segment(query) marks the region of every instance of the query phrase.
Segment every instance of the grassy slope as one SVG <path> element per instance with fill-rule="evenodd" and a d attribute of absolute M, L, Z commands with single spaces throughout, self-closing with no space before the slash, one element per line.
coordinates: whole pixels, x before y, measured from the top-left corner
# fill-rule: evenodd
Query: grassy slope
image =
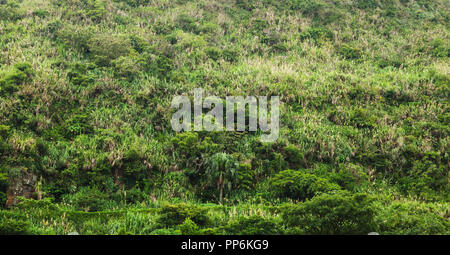
<path fill-rule="evenodd" d="M 287 169 L 302 170 L 336 184 L 352 193 L 362 192 L 376 196 L 380 212 L 372 228 L 385 233 L 448 233 L 448 225 L 441 223 L 442 217 L 448 217 L 449 139 L 449 68 L 448 1 L 299 1 L 112 1 L 108 0 L 30 1 L 0 1 L 0 185 L 3 198 L 8 185 L 28 172 L 38 179 L 33 185 L 38 196 L 53 198 L 62 211 L 160 207 L 162 200 L 198 203 L 217 202 L 217 187 L 204 177 L 205 163 L 217 152 L 224 152 L 244 170 L 244 164 L 250 164 L 250 170 L 232 182 L 233 191 L 226 191 L 225 207 L 214 205 L 209 214 L 217 223 L 207 226 L 215 231 L 221 226 L 232 226 L 242 209 L 244 215 L 261 215 L 281 225 L 280 214 L 262 205 L 278 206 L 282 202 L 300 199 L 275 192 L 279 187 L 272 181 L 276 173 Z M 259 134 L 222 133 L 204 133 L 178 136 L 170 129 L 170 102 L 175 94 L 192 94 L 195 87 L 202 87 L 209 95 L 280 95 L 282 103 L 280 139 L 272 145 L 259 144 Z M 49 226 L 38 220 L 30 222 L 33 233 L 65 233 L 75 230 L 85 233 L 117 233 L 122 229 L 136 233 L 166 233 L 181 228 L 174 225 L 170 231 L 152 223 L 160 216 L 130 210 L 104 228 L 99 227 L 102 217 L 78 221 L 76 217 L 66 224 L 55 219 L 55 226 Z M 17 63 L 31 63 L 30 71 L 20 69 Z M 193 142 L 187 145 L 187 151 L 182 145 L 192 138 Z M 19 214 L 32 209 L 17 209 Z M 284 231 L 299 231 L 283 226 Z M 410 231 L 410 225 L 422 226 Z M 88 193 L 97 194 L 89 201 Z"/>

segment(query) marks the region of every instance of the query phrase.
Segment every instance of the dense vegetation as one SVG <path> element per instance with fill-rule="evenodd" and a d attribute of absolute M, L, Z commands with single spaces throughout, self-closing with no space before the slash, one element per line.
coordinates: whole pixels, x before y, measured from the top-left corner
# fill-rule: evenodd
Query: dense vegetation
<path fill-rule="evenodd" d="M 384 234 L 450 234 L 449 150 L 450 146 L 449 0 L 223 0 L 175 1 L 167 0 L 0 0 L 0 207 L 0 234 L 126 234 L 365 234 L 374 231 Z M 170 127 L 170 102 L 175 95 L 191 95 L 196 87 L 202 87 L 207 95 L 279 95 L 282 103 L 280 111 L 281 137 L 274 143 L 260 143 L 259 134 L 252 132 L 193 132 L 175 133 Z"/>

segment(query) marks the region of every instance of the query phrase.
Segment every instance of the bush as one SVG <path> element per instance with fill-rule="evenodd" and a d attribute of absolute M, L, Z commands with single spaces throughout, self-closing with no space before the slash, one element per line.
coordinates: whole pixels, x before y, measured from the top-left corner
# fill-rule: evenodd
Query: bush
<path fill-rule="evenodd" d="M 4 20 L 15 21 L 22 19 L 26 15 L 26 11 L 23 9 L 19 8 L 19 6 L 16 2 L 8 0 L 9 1 L 4 1 L 0 2 L 0 20 Z"/>
<path fill-rule="evenodd" d="M 368 109 L 358 107 L 350 111 L 350 123 L 354 126 L 358 128 L 373 128 L 377 126 L 377 116 L 375 115 Z"/>
<path fill-rule="evenodd" d="M 7 218 L 0 218 L 0 235 L 27 235 L 31 234 L 30 229 L 29 231 L 30 226 L 29 222 L 22 220 Z"/>
<path fill-rule="evenodd" d="M 193 222 L 199 226 L 205 226 L 209 224 L 209 219 L 207 214 L 209 210 L 196 205 L 190 205 L 183 203 L 178 204 L 168 204 L 162 207 L 160 213 L 160 217 L 158 220 L 159 223 L 167 227 L 179 225 L 183 223 L 189 217 Z"/>
<path fill-rule="evenodd" d="M 149 0 L 113 0 L 116 2 L 123 2 L 133 7 L 135 7 L 148 4 L 151 1 Z"/>
<path fill-rule="evenodd" d="M 222 52 L 222 57 L 227 61 L 232 63 L 237 61 L 238 60 L 238 56 L 239 52 L 235 50 L 231 49 L 224 49 Z"/>
<path fill-rule="evenodd" d="M 377 219 L 380 225 L 379 230 L 381 234 L 407 235 L 450 234 L 450 224 L 448 220 L 443 217 L 443 215 L 439 215 L 439 210 L 435 207 L 431 205 L 423 204 L 416 202 L 393 202 L 393 203 L 382 207 Z"/>
<path fill-rule="evenodd" d="M 117 76 L 129 79 L 130 80 L 134 79 L 141 72 L 141 68 L 137 58 L 129 56 L 121 56 L 111 62 L 115 72 Z"/>
<path fill-rule="evenodd" d="M 66 203 L 71 204 L 77 210 L 82 210 L 87 212 L 91 212 L 100 211 L 104 208 L 108 195 L 102 192 L 95 188 L 89 187 L 83 187 L 76 193 L 72 195 L 66 195 L 63 199 Z"/>
<path fill-rule="evenodd" d="M 399 179 L 399 186 L 401 190 L 407 194 L 419 196 L 424 199 L 431 200 L 437 199 L 441 196 L 445 197 L 449 197 L 450 193 L 448 186 L 448 167 L 444 165 L 435 164 L 427 155 L 420 160 L 416 160 L 412 163 L 412 167 L 405 175 Z"/>
<path fill-rule="evenodd" d="M 251 190 L 253 188 L 255 179 L 255 172 L 252 168 L 251 164 L 247 163 L 240 163 L 239 166 L 237 173 L 238 183 L 238 187 L 241 189 L 247 190 Z"/>
<path fill-rule="evenodd" d="M 313 41 L 314 42 L 319 44 L 323 42 L 328 40 L 332 40 L 334 38 L 334 34 L 327 28 L 323 27 L 311 27 L 306 30 L 300 33 L 300 40 L 303 41 L 308 39 Z"/>
<path fill-rule="evenodd" d="M 222 54 L 220 50 L 216 47 L 207 47 L 205 51 L 209 58 L 215 61 L 219 60 L 221 58 Z"/>
<path fill-rule="evenodd" d="M 303 167 L 307 167 L 305 158 L 303 154 L 296 146 L 293 145 L 289 145 L 285 147 L 285 154 L 286 160 L 289 164 L 289 166 L 290 168 L 295 169 Z"/>
<path fill-rule="evenodd" d="M 7 196 L 5 192 L 0 191 L 0 209 L 3 208 L 5 208 L 7 199 Z"/>
<path fill-rule="evenodd" d="M 190 32 L 198 32 L 198 26 L 195 19 L 192 17 L 186 14 L 181 14 L 177 17 L 176 22 L 178 26 L 178 27 L 185 31 Z"/>
<path fill-rule="evenodd" d="M 74 48 L 79 50 L 84 53 L 88 53 L 91 46 L 95 50 L 100 47 L 96 47 L 90 44 L 94 43 L 91 40 L 95 33 L 97 33 L 92 27 L 86 26 L 81 27 L 67 24 L 62 25 L 57 20 L 49 24 L 49 28 L 50 32 L 54 31 L 56 38 L 68 45 Z"/>
<path fill-rule="evenodd" d="M 87 74 L 88 70 L 94 69 L 96 67 L 95 64 L 91 64 L 75 63 L 70 69 L 67 75 L 71 83 L 78 86 L 87 86 L 95 82 L 95 78 L 93 75 Z"/>
<path fill-rule="evenodd" d="M 1 125 L 0 123 L 0 137 L 6 138 L 9 134 L 10 130 L 10 127 L 6 125 Z"/>
<path fill-rule="evenodd" d="M 88 7 L 87 16 L 92 20 L 97 22 L 101 20 L 106 14 L 107 13 L 106 6 L 106 1 L 102 0 L 89 0 L 88 3 Z"/>
<path fill-rule="evenodd" d="M 92 133 L 94 128 L 90 125 L 88 116 L 84 114 L 76 114 L 72 116 L 65 122 L 66 130 L 66 137 L 69 138 L 73 138 L 78 135 Z"/>
<path fill-rule="evenodd" d="M 185 235 L 192 235 L 199 234 L 199 229 L 198 225 L 189 218 L 186 218 L 183 223 L 179 225 L 179 228 L 182 234 Z"/>
<path fill-rule="evenodd" d="M 240 235 L 269 235 L 282 234 L 282 231 L 277 223 L 272 219 L 267 219 L 257 215 L 246 217 L 239 217 L 238 219 L 230 221 L 225 228 L 227 234 Z"/>
<path fill-rule="evenodd" d="M 282 217 L 288 226 L 292 228 L 291 232 L 306 234 L 366 234 L 378 230 L 374 221 L 375 213 L 375 208 L 373 204 L 374 200 L 370 196 L 361 193 L 353 194 L 346 192 L 339 192 L 334 194 L 322 194 L 313 198 L 309 201 L 300 204 L 288 206 L 283 209 Z"/>
<path fill-rule="evenodd" d="M 8 95 L 18 90 L 18 86 L 25 82 L 27 82 L 31 81 L 31 77 L 33 72 L 32 67 L 30 63 L 17 63 L 16 65 L 15 63 L 13 70 L 12 70 L 6 74 L 3 78 L 0 78 L 0 95 Z"/>
<path fill-rule="evenodd" d="M 274 194 L 279 197 L 287 197 L 293 199 L 299 200 L 303 200 L 311 198 L 318 194 L 323 193 L 339 190 L 340 188 L 337 184 L 331 183 L 325 178 L 318 177 L 314 174 L 306 173 L 302 171 L 288 170 L 284 170 L 274 176 L 271 180 L 271 184 L 274 189 Z"/>
<path fill-rule="evenodd" d="M 361 58 L 362 54 L 362 50 L 356 47 L 345 44 L 344 44 L 338 49 L 338 53 L 346 59 L 357 59 Z"/>
<path fill-rule="evenodd" d="M 123 36 L 117 35 L 102 34 L 98 34 L 90 39 L 88 43 L 89 50 L 93 56 L 95 61 L 99 65 L 106 66 L 110 65 L 112 60 L 116 59 L 122 56 L 127 56 L 132 48 L 132 45 L 130 39 Z"/>
<path fill-rule="evenodd" d="M 324 3 L 318 0 L 290 0 L 290 5 L 292 10 L 297 10 L 301 11 L 304 15 L 312 16 L 317 15 L 318 12 L 325 7 Z"/>

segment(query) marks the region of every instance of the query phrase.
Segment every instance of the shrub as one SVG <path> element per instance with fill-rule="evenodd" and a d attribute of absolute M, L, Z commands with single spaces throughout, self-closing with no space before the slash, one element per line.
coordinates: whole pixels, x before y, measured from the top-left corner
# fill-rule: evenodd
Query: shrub
<path fill-rule="evenodd" d="M 424 199 L 433 200 L 437 198 L 441 195 L 449 197 L 450 193 L 448 186 L 448 170 L 447 166 L 433 163 L 432 159 L 426 156 L 420 160 L 416 160 L 412 163 L 412 167 L 408 171 L 405 176 L 401 177 L 399 180 L 399 188 L 407 194 L 417 195 Z"/>
<path fill-rule="evenodd" d="M 359 165 L 354 164 L 350 163 L 341 164 L 337 170 L 337 171 L 330 174 L 330 181 L 334 182 L 341 186 L 344 189 L 351 191 L 353 190 L 363 182 L 368 179 L 368 175 L 365 173 L 363 168 Z"/>
<path fill-rule="evenodd" d="M 227 234 L 242 235 L 269 235 L 282 234 L 282 231 L 278 224 L 272 219 L 268 218 L 264 218 L 258 215 L 254 215 L 247 217 L 239 217 L 238 219 L 230 221 L 225 228 Z"/>
<path fill-rule="evenodd" d="M 67 75 L 71 83 L 78 86 L 87 86 L 95 82 L 95 78 L 93 75 L 87 74 L 88 70 L 94 69 L 96 67 L 95 64 L 91 64 L 75 63 L 70 69 Z"/>
<path fill-rule="evenodd" d="M 356 5 L 358 8 L 370 10 L 376 9 L 378 7 L 378 3 L 377 0 L 357 0 L 356 3 Z"/>
<path fill-rule="evenodd" d="M 106 66 L 110 65 L 112 60 L 116 59 L 122 56 L 127 56 L 132 48 L 132 45 L 130 39 L 126 37 L 118 35 L 100 34 L 94 36 L 89 40 L 88 44 L 89 50 L 93 56 L 95 61 L 99 65 Z"/>
<path fill-rule="evenodd" d="M 172 138 L 171 142 L 176 150 L 183 154 L 188 158 L 194 157 L 195 156 L 197 151 L 196 149 L 198 145 L 198 133 L 194 132 L 185 132 L 177 134 L 175 137 Z"/>
<path fill-rule="evenodd" d="M 222 55 L 225 60 L 232 63 L 237 61 L 238 59 L 238 51 L 231 49 L 225 49 L 222 51 Z"/>
<path fill-rule="evenodd" d="M 34 12 L 33 10 L 33 15 L 37 17 L 44 18 L 48 17 L 49 16 L 49 12 L 46 10 L 35 10 Z"/>
<path fill-rule="evenodd" d="M 19 6 L 16 2 L 8 0 L 9 1 L 4 1 L 0 2 L 0 20 L 5 20 L 16 21 L 21 19 L 26 16 L 26 11 L 23 9 L 19 8 Z"/>
<path fill-rule="evenodd" d="M 303 154 L 296 146 L 292 145 L 289 145 L 285 147 L 285 154 L 286 160 L 289 164 L 290 168 L 295 169 L 303 167 L 306 167 L 306 163 L 305 158 Z"/>
<path fill-rule="evenodd" d="M 121 56 L 116 59 L 112 60 L 112 65 L 117 76 L 129 79 L 130 80 L 134 79 L 139 74 L 141 70 L 140 65 L 138 61 L 139 60 L 134 57 L 128 56 Z"/>
<path fill-rule="evenodd" d="M 72 116 L 65 122 L 66 128 L 66 137 L 68 138 L 72 138 L 78 135 L 92 133 L 94 128 L 90 125 L 88 116 L 84 114 L 76 114 Z"/>
<path fill-rule="evenodd" d="M 10 131 L 10 127 L 6 125 L 1 125 L 0 123 L 0 137 L 6 138 L 8 135 Z"/>
<path fill-rule="evenodd" d="M 216 47 L 207 47 L 205 51 L 209 58 L 215 61 L 219 60 L 221 58 L 222 54 L 220 50 Z"/>
<path fill-rule="evenodd" d="M 186 14 L 181 14 L 177 17 L 176 22 L 178 26 L 178 27 L 185 31 L 190 32 L 198 32 L 198 25 L 196 24 L 196 20 L 192 17 Z"/>
<path fill-rule="evenodd" d="M 377 230 L 377 228 L 374 222 L 375 212 L 374 201 L 372 197 L 362 193 L 352 194 L 348 192 L 339 192 L 334 194 L 322 194 L 313 198 L 309 201 L 295 205 L 288 206 L 283 209 L 282 216 L 287 225 L 293 228 L 291 231 L 295 233 L 314 234 L 365 234 Z"/>
<path fill-rule="evenodd" d="M 238 7 L 248 11 L 252 11 L 255 7 L 256 9 L 256 3 L 254 1 L 250 0 L 236 0 L 236 4 Z"/>
<path fill-rule="evenodd" d="M 31 234 L 30 230 L 30 226 L 29 222 L 22 220 L 7 218 L 0 218 L 0 235 L 27 235 Z"/>
<path fill-rule="evenodd" d="M 186 218 L 183 223 L 178 226 L 178 227 L 183 235 L 192 235 L 199 234 L 199 229 L 198 225 L 189 218 Z"/>
<path fill-rule="evenodd" d="M 255 172 L 252 168 L 251 164 L 247 163 L 240 163 L 239 166 L 237 173 L 238 183 L 239 188 L 246 190 L 250 190 L 253 188 L 255 179 Z"/>
<path fill-rule="evenodd" d="M 0 94 L 7 95 L 12 93 L 18 90 L 18 86 L 25 82 L 27 82 L 31 81 L 31 77 L 33 72 L 32 67 L 30 63 L 19 63 L 15 64 L 13 69 L 9 72 L 2 78 L 0 78 Z"/>
<path fill-rule="evenodd" d="M 301 171 L 289 170 L 284 170 L 274 176 L 271 180 L 271 184 L 274 189 L 274 194 L 279 197 L 287 197 L 293 199 L 303 200 L 311 198 L 318 194 L 323 193 L 334 191 L 340 189 L 338 185 L 330 182 L 326 179 L 312 174 Z"/>
<path fill-rule="evenodd" d="M 376 64 L 381 68 L 391 67 L 398 68 L 399 68 L 406 65 L 405 64 L 403 57 L 399 56 L 400 55 L 393 54 L 393 55 L 385 57 L 381 57 L 377 58 Z"/>
<path fill-rule="evenodd" d="M 450 57 L 450 47 L 442 38 L 438 37 L 439 38 L 436 38 L 431 42 L 430 47 L 429 46 L 432 55 L 439 58 L 443 58 Z"/>
<path fill-rule="evenodd" d="M 76 210 L 81 210 L 89 212 L 101 211 L 106 203 L 108 195 L 102 192 L 95 188 L 91 187 L 83 187 L 76 193 L 72 195 L 67 195 L 62 199 L 69 204 L 73 205 Z"/>
<path fill-rule="evenodd" d="M 350 123 L 354 126 L 358 128 L 373 128 L 377 126 L 377 116 L 375 115 L 368 109 L 358 107 L 350 111 Z"/>
<path fill-rule="evenodd" d="M 334 37 L 334 35 L 328 28 L 324 27 L 311 27 L 300 33 L 300 40 L 303 41 L 308 39 L 313 41 L 314 42 L 319 44 L 323 42 L 328 40 L 332 40 Z"/>
<path fill-rule="evenodd" d="M 312 16 L 317 15 L 318 11 L 325 7 L 324 3 L 318 0 L 290 0 L 290 5 L 292 10 L 297 10 L 301 11 L 304 15 Z"/>
<path fill-rule="evenodd" d="M 348 45 L 349 44 L 344 44 L 338 49 L 338 53 L 346 59 L 359 59 L 362 55 L 362 50 L 356 47 Z"/>
<path fill-rule="evenodd" d="M 148 4 L 151 1 L 149 0 L 113 0 L 116 2 L 123 2 L 133 7 L 135 7 Z"/>
<path fill-rule="evenodd" d="M 106 14 L 107 13 L 106 6 L 106 1 L 102 0 L 89 0 L 88 3 L 89 6 L 88 7 L 87 16 L 92 20 L 97 22 L 101 20 Z"/>
<path fill-rule="evenodd" d="M 386 206 L 383 205 L 380 212 L 377 217 L 377 221 L 379 224 L 379 230 L 381 234 L 407 235 L 450 234 L 450 224 L 448 220 L 444 218 L 436 207 L 429 204 L 423 204 L 416 202 L 394 202 Z"/>
<path fill-rule="evenodd" d="M 102 46 L 96 47 L 91 40 L 96 32 L 92 27 L 86 26 L 81 27 L 67 24 L 62 25 L 56 21 L 49 24 L 50 27 L 48 28 L 50 31 L 54 30 L 56 34 L 56 38 L 60 40 L 66 44 L 83 52 L 84 53 L 88 53 L 91 47 L 95 51 Z M 106 51 L 108 49 L 103 49 Z"/>
<path fill-rule="evenodd" d="M 189 217 L 193 222 L 199 226 L 205 226 L 209 224 L 209 219 L 207 214 L 209 210 L 196 205 L 190 205 L 183 203 L 178 204 L 168 204 L 162 207 L 160 213 L 160 217 L 158 220 L 159 223 L 167 227 L 179 225 L 183 223 Z"/>

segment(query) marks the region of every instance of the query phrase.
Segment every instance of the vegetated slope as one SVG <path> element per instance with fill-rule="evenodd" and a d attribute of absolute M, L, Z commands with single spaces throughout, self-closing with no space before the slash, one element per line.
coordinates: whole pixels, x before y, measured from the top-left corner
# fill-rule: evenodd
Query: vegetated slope
<path fill-rule="evenodd" d="M 311 234 L 366 233 L 376 231 L 385 234 L 449 234 L 449 194 L 449 2 L 417 0 L 313 0 L 257 1 L 235 0 L 216 1 L 124 0 L 0 0 L 0 205 L 6 207 L 0 213 L 0 233 L 66 234 L 75 231 L 85 234 L 279 234 L 290 233 Z M 258 133 L 240 132 L 189 132 L 176 134 L 170 127 L 171 101 L 175 95 L 192 95 L 196 87 L 204 88 L 206 95 L 280 95 L 280 138 L 274 143 L 260 143 Z M 28 198 L 20 204 L 20 195 Z"/>

